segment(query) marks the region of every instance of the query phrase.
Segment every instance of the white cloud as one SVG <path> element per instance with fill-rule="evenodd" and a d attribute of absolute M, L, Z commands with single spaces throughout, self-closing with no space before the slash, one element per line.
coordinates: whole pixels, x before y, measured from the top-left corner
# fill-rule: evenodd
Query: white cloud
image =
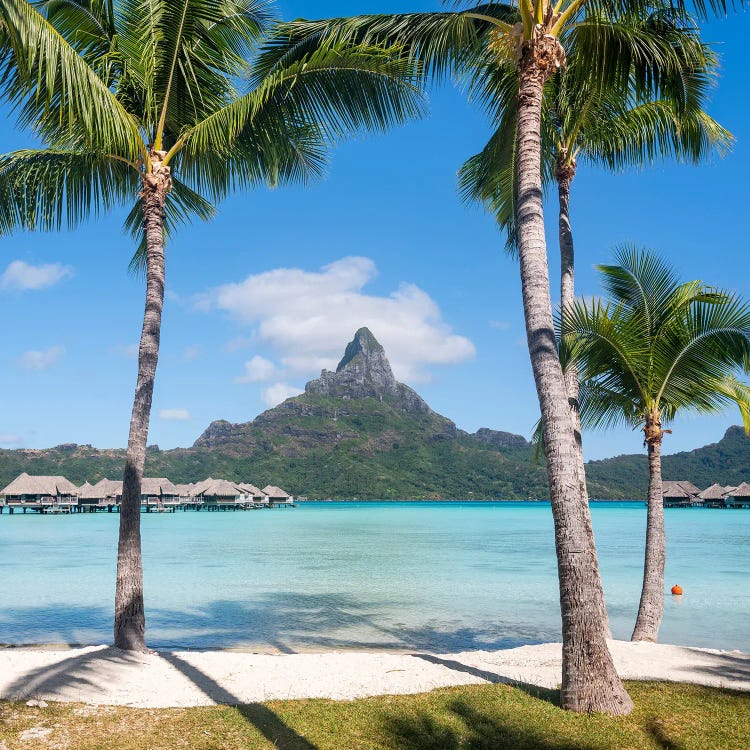
<path fill-rule="evenodd" d="M 73 271 L 71 267 L 60 264 L 46 264 L 35 266 L 19 260 L 11 262 L 0 277 L 0 288 L 11 290 L 38 290 L 52 286 L 60 281 L 73 275 Z"/>
<path fill-rule="evenodd" d="M 262 390 L 261 396 L 263 403 L 270 408 L 271 408 L 281 403 L 288 398 L 299 395 L 304 392 L 302 389 L 289 385 L 283 382 L 278 382 Z"/>
<path fill-rule="evenodd" d="M 5 447 L 9 447 L 19 445 L 21 445 L 23 442 L 22 436 L 17 434 L 7 433 L 0 433 L 0 446 Z"/>
<path fill-rule="evenodd" d="M 191 416 L 187 409 L 181 409 L 161 409 L 158 414 L 159 418 L 166 421 L 185 421 L 190 420 Z"/>
<path fill-rule="evenodd" d="M 201 355 L 201 350 L 198 346 L 192 345 L 185 348 L 182 354 L 182 359 L 189 362 L 195 360 Z"/>
<path fill-rule="evenodd" d="M 443 320 L 439 307 L 429 295 L 413 284 L 403 283 L 387 297 L 365 294 L 362 289 L 378 275 L 373 261 L 363 257 L 345 257 L 314 272 L 293 268 L 282 268 L 251 276 L 238 283 L 231 283 L 211 290 L 197 299 L 196 308 L 203 310 L 217 308 L 225 311 L 240 323 L 251 326 L 258 342 L 269 344 L 279 355 L 281 365 L 290 376 L 312 376 L 324 368 L 333 369 L 342 355 L 344 347 L 359 327 L 367 326 L 384 346 L 397 378 L 411 382 L 428 381 L 430 366 L 460 363 L 475 356 L 475 347 L 469 339 L 455 334 Z"/>
<path fill-rule="evenodd" d="M 273 362 L 265 358 L 256 355 L 248 361 L 244 363 L 245 374 L 234 379 L 236 383 L 251 383 L 267 381 L 273 378 L 277 374 L 277 369 Z"/>
<path fill-rule="evenodd" d="M 18 360 L 18 365 L 24 369 L 37 370 L 45 370 L 50 368 L 58 362 L 64 353 L 64 347 L 57 345 L 45 350 L 38 351 L 34 350 L 25 352 Z"/>

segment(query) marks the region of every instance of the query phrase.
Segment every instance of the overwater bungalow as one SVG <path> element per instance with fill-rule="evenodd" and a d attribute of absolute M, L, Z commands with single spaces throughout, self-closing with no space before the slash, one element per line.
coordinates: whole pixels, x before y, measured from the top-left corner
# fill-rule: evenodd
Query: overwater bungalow
<path fill-rule="evenodd" d="M 118 505 L 121 500 L 122 488 L 122 482 L 104 478 L 92 486 L 87 482 L 80 488 L 79 503 L 82 511 L 92 511 L 101 508 L 106 508 L 111 512 L 114 507 Z"/>
<path fill-rule="evenodd" d="M 261 490 L 263 494 L 267 499 L 264 503 L 271 507 L 282 507 L 293 506 L 293 497 L 279 487 L 268 485 Z"/>
<path fill-rule="evenodd" d="M 189 504 L 194 502 L 194 493 L 195 483 L 190 483 L 186 484 L 174 484 L 178 492 L 179 499 L 181 504 Z"/>
<path fill-rule="evenodd" d="M 254 504 L 261 504 L 259 505 L 267 504 L 267 495 L 264 494 L 262 490 L 250 483 L 240 483 L 239 487 L 247 494 L 248 498 L 251 498 Z"/>
<path fill-rule="evenodd" d="M 746 508 L 750 508 L 750 483 L 744 482 L 737 487 L 728 489 L 725 495 L 725 503 L 726 507 L 734 508 L 738 508 L 742 507 Z"/>
<path fill-rule="evenodd" d="M 15 479 L 0 492 L 5 498 L 5 504 L 11 513 L 17 508 L 22 508 L 24 513 L 28 508 L 40 512 L 64 512 L 69 513 L 78 503 L 78 487 L 62 476 L 32 476 L 24 472 Z"/>
<path fill-rule="evenodd" d="M 147 512 L 155 506 L 159 509 L 163 509 L 168 506 L 173 507 L 178 505 L 180 501 L 179 492 L 176 486 L 168 478 L 149 478 L 143 477 L 141 484 L 141 502 L 146 505 Z"/>
<path fill-rule="evenodd" d="M 699 499 L 700 489 L 690 482 L 681 480 L 679 481 L 667 481 L 663 482 L 663 502 L 665 507 L 689 507 L 702 504 L 702 501 Z"/>
<path fill-rule="evenodd" d="M 199 500 L 208 505 L 227 505 L 241 503 L 247 500 L 246 494 L 236 483 L 221 479 L 212 479 L 210 478 L 196 485 L 194 489 L 194 497 Z"/>
<path fill-rule="evenodd" d="M 698 497 L 702 502 L 703 507 L 713 508 L 725 506 L 725 494 L 728 488 L 724 486 L 715 483 L 701 492 Z"/>

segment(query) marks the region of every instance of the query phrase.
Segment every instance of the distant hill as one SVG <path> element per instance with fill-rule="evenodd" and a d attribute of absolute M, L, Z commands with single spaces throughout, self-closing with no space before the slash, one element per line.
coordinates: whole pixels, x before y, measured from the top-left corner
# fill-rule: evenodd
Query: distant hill
<path fill-rule="evenodd" d="M 433 411 L 415 391 L 395 379 L 383 348 L 367 328 L 356 332 L 335 372 L 323 371 L 320 378 L 308 383 L 303 395 L 291 398 L 248 423 L 212 422 L 191 447 L 162 451 L 155 446 L 149 448 L 146 461 L 146 475 L 167 477 L 178 483 L 196 481 L 210 476 L 250 481 L 259 486 L 272 482 L 295 495 L 332 499 L 528 499 L 548 496 L 545 468 L 534 463 L 535 450 L 522 436 L 483 428 L 472 435 L 457 428 L 451 420 Z M 0 489 L 23 471 L 35 474 L 62 474 L 77 483 L 121 476 L 126 452 L 69 444 L 43 450 L 0 450 Z M 743 470 L 750 465 L 750 442 L 738 428 L 731 428 L 720 443 L 694 451 L 664 458 L 665 478 L 689 480 L 700 486 L 750 478 Z M 644 497 L 647 478 L 645 454 L 592 462 L 588 466 L 590 496 L 614 499 Z"/>
<path fill-rule="evenodd" d="M 731 426 L 720 441 L 688 452 L 682 452 L 662 457 L 662 470 L 664 478 L 670 480 L 689 480 L 702 489 L 714 483 L 737 486 L 744 481 L 750 481 L 750 440 L 740 426 Z M 623 455 L 608 459 L 589 462 L 587 466 L 588 481 L 607 486 L 631 488 L 632 496 L 641 497 L 645 495 L 648 478 L 647 457 L 643 454 Z"/>

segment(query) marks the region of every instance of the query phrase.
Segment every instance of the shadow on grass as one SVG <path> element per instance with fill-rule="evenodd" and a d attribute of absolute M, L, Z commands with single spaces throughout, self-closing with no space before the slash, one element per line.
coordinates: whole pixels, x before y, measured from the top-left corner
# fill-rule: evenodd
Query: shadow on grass
<path fill-rule="evenodd" d="M 264 704 L 244 704 L 234 695 L 201 670 L 172 653 L 160 653 L 158 655 L 180 672 L 208 697 L 216 702 L 234 706 L 242 717 L 257 730 L 278 750 L 317 750 L 317 747 L 290 727 Z"/>
<path fill-rule="evenodd" d="M 505 684 L 516 688 L 533 697 L 547 702 L 559 707 L 560 703 L 560 696 L 559 691 L 524 682 L 492 672 L 459 662 L 459 661 L 425 653 L 415 653 L 410 655 L 431 663 L 444 666 L 452 670 L 469 674 L 480 678 L 494 684 Z"/>
<path fill-rule="evenodd" d="M 460 723 L 457 728 L 441 722 L 428 715 L 391 717 L 386 720 L 385 730 L 391 737 L 391 747 L 401 750 L 462 750 L 467 747 L 473 750 L 607 750 L 608 744 L 594 745 L 555 738 L 545 731 L 544 726 L 536 727 L 525 725 L 520 721 L 513 722 L 502 717 L 481 711 L 459 699 L 447 704 L 448 713 Z"/>
<path fill-rule="evenodd" d="M 651 720 L 645 725 L 645 730 L 656 746 L 662 750 L 685 750 L 684 745 L 673 740 L 668 737 L 663 727 L 655 720 Z"/>

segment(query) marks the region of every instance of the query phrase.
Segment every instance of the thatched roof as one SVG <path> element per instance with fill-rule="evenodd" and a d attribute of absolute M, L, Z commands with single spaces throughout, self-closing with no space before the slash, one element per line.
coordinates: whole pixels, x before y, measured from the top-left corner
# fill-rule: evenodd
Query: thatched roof
<path fill-rule="evenodd" d="M 744 482 L 735 488 L 727 491 L 725 495 L 735 498 L 746 498 L 750 497 L 750 483 Z"/>
<path fill-rule="evenodd" d="M 203 486 L 199 494 L 205 497 L 238 497 L 246 493 L 235 483 L 225 480 L 217 479 L 213 480 Z"/>
<path fill-rule="evenodd" d="M 680 481 L 667 481 L 663 482 L 663 498 L 677 498 L 682 499 L 694 497 L 700 495 L 700 489 L 692 483 L 688 481 L 678 480 Z"/>
<path fill-rule="evenodd" d="M 78 495 L 78 488 L 63 476 L 30 476 L 25 472 L 21 474 L 0 492 L 3 495 L 45 495 L 49 496 L 68 495 Z"/>
<path fill-rule="evenodd" d="M 87 481 L 82 485 L 78 489 L 78 495 L 79 499 L 95 499 L 99 497 L 99 495 L 95 493 L 94 487 Z"/>
<path fill-rule="evenodd" d="M 169 480 L 165 478 L 149 478 L 143 477 L 141 485 L 141 495 L 161 496 L 165 495 L 178 496 L 179 493 L 175 485 Z"/>
<path fill-rule="evenodd" d="M 725 487 L 715 483 L 701 492 L 697 497 L 703 500 L 722 500 L 726 491 Z"/>
<path fill-rule="evenodd" d="M 111 480 L 104 478 L 95 484 L 93 490 L 97 494 L 92 494 L 91 497 L 99 498 L 103 499 L 110 498 L 114 499 L 122 495 L 122 481 Z"/>
<path fill-rule="evenodd" d="M 196 496 L 202 493 L 205 488 L 210 486 L 215 480 L 210 477 L 197 483 L 193 485 L 192 494 Z"/>
<path fill-rule="evenodd" d="M 254 497 L 261 497 L 264 493 L 260 489 L 250 483 L 241 483 L 238 485 L 246 494 L 250 494 Z"/>
<path fill-rule="evenodd" d="M 261 492 L 271 498 L 287 498 L 291 496 L 282 489 L 278 487 L 270 485 L 267 485 Z"/>
<path fill-rule="evenodd" d="M 176 484 L 175 486 L 180 496 L 186 497 L 187 496 L 192 496 L 195 485 L 194 483 L 189 483 L 187 484 Z"/>
<path fill-rule="evenodd" d="M 665 482 L 663 485 L 663 490 L 662 494 L 664 498 L 686 499 L 692 496 L 684 489 L 683 489 L 679 482 Z"/>

